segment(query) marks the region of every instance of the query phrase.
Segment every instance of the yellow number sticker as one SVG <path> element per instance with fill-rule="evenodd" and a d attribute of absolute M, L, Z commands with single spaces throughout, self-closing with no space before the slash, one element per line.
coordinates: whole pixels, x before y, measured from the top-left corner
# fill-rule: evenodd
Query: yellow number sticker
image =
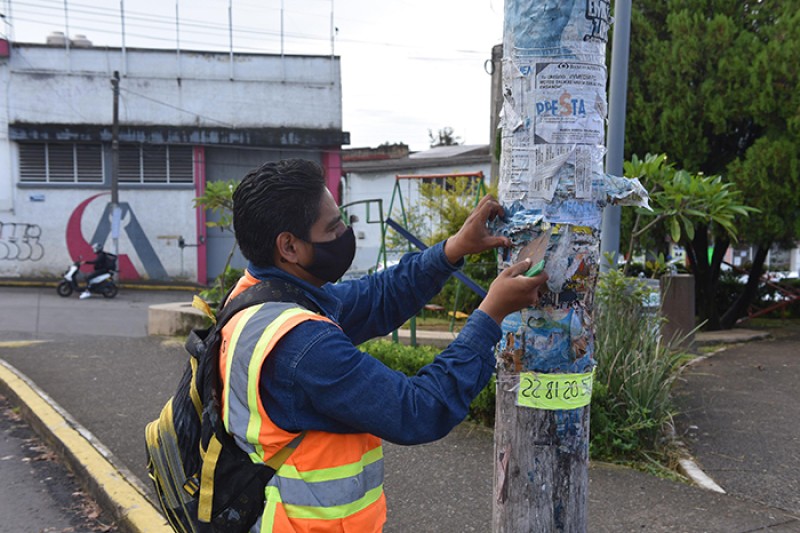
<path fill-rule="evenodd" d="M 589 404 L 591 399 L 594 370 L 592 372 L 581 374 L 547 374 L 532 372 L 521 372 L 520 377 L 520 383 L 516 402 L 518 406 L 538 409 L 555 410 L 564 410 L 580 408 Z"/>

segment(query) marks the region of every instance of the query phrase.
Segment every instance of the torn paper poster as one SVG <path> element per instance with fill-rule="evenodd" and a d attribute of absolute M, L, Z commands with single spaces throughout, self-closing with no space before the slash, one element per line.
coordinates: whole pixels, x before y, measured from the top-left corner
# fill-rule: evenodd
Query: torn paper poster
<path fill-rule="evenodd" d="M 529 135 L 517 135 L 513 143 L 504 143 L 501 161 L 501 178 L 499 182 L 499 198 L 506 203 L 539 199 L 551 201 L 558 190 L 563 190 L 571 196 L 581 199 L 589 199 L 593 197 L 593 187 L 595 168 L 601 168 L 603 152 L 596 147 L 557 144 L 533 145 L 529 143 Z"/>
<path fill-rule="evenodd" d="M 530 54 L 539 56 L 573 54 L 580 56 L 590 55 L 604 57 L 608 31 L 611 21 L 609 0 L 562 0 L 543 2 L 518 2 L 507 6 L 505 14 L 505 50 L 511 50 L 511 44 L 517 54 Z"/>
<path fill-rule="evenodd" d="M 561 373 L 579 373 L 590 369 L 594 364 L 593 356 L 594 348 L 591 322 L 588 314 L 578 306 L 549 312 L 537 309 L 529 309 L 509 315 L 502 323 L 503 334 L 498 349 L 498 362 L 505 371 L 516 373 L 523 371 L 541 371 Z"/>
<path fill-rule="evenodd" d="M 501 176 L 499 195 L 504 207 L 506 215 L 505 221 L 496 221 L 491 226 L 494 231 L 502 232 L 505 225 L 516 226 L 529 224 L 531 220 L 543 221 L 555 224 L 567 224 L 579 226 L 586 226 L 599 229 L 602 221 L 602 208 L 608 205 L 623 205 L 649 208 L 649 197 L 646 190 L 637 179 L 620 178 L 603 174 L 592 174 L 591 199 L 584 199 L 586 186 L 580 171 L 572 167 L 572 173 L 566 173 L 558 181 L 559 185 L 551 199 L 533 198 L 527 188 L 529 184 L 521 175 L 513 183 Z"/>
<path fill-rule="evenodd" d="M 521 95 L 528 112 L 533 116 L 534 143 L 539 144 L 573 144 L 600 145 L 604 144 L 606 108 L 606 80 L 607 76 L 605 66 L 569 61 L 556 61 L 535 63 L 535 86 L 530 93 Z"/>
<path fill-rule="evenodd" d="M 499 258 L 499 266 L 501 270 L 525 259 L 530 259 L 533 265 L 544 259 L 545 264 L 544 269 L 549 277 L 547 285 L 549 291 L 540 303 L 558 307 L 567 305 L 576 300 L 587 302 L 595 281 L 599 252 L 598 230 L 589 227 L 547 223 L 534 216 L 531 221 L 520 226 L 506 225 L 500 233 L 509 238 L 512 244 L 511 252 L 507 256 Z"/>

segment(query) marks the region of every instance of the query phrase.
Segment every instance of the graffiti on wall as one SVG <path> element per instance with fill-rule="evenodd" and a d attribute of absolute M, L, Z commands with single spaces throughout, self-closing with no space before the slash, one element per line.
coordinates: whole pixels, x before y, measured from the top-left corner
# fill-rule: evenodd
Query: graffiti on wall
<path fill-rule="evenodd" d="M 38 261 L 44 257 L 45 251 L 43 246 L 39 240 L 42 233 L 41 227 L 37 224 L 25 223 L 8 223 L 0 221 L 0 260 L 9 261 Z"/>
<path fill-rule="evenodd" d="M 100 197 L 111 193 L 105 192 L 90 197 L 80 203 L 71 214 L 66 228 L 66 239 L 68 251 L 73 260 L 90 257 L 94 255 L 91 249 L 92 243 L 99 243 L 108 249 L 107 244 L 112 231 L 112 203 L 107 203 L 90 240 L 85 239 L 81 230 L 82 222 L 85 212 L 90 203 Z M 120 231 L 124 230 L 129 242 L 141 263 L 149 279 L 165 279 L 168 275 L 155 250 L 149 240 L 130 205 L 126 202 L 121 202 L 119 206 L 121 210 L 121 226 Z M 135 267 L 129 254 L 119 254 L 118 259 L 120 278 L 130 280 L 139 279 L 143 276 Z"/>

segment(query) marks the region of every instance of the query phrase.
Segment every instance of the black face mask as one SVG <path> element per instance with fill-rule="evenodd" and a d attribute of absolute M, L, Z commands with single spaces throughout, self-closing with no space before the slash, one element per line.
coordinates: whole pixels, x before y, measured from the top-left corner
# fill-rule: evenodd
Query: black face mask
<path fill-rule="evenodd" d="M 319 243 L 310 242 L 314 250 L 314 258 L 312 264 L 307 267 L 297 264 L 310 274 L 321 280 L 333 283 L 342 277 L 352 263 L 356 250 L 356 241 L 353 228 L 349 227 L 342 235 L 331 241 Z"/>

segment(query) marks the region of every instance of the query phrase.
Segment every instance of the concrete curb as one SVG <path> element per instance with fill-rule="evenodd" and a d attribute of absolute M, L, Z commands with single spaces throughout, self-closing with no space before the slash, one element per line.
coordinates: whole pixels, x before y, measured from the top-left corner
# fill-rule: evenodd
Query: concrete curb
<path fill-rule="evenodd" d="M 179 291 L 198 292 L 207 288 L 205 287 L 192 285 L 143 283 L 129 283 L 116 281 L 116 285 L 121 289 L 130 290 L 152 290 Z M 61 280 L 18 280 L 6 278 L 0 279 L 0 286 L 13 287 L 57 287 Z"/>
<path fill-rule="evenodd" d="M 692 458 L 683 458 L 679 460 L 679 470 L 701 488 L 726 495 L 726 491 L 721 487 L 702 470 Z"/>
<path fill-rule="evenodd" d="M 113 455 L 85 428 L 78 423 L 51 398 L 26 377 L 5 361 L 0 358 L 0 389 L 12 403 L 20 407 L 22 415 L 38 434 L 55 448 L 79 481 L 104 509 L 108 509 L 115 517 L 121 530 L 130 533 L 168 533 L 173 531 L 164 518 L 145 496 L 137 478 L 125 468 L 115 465 Z"/>

